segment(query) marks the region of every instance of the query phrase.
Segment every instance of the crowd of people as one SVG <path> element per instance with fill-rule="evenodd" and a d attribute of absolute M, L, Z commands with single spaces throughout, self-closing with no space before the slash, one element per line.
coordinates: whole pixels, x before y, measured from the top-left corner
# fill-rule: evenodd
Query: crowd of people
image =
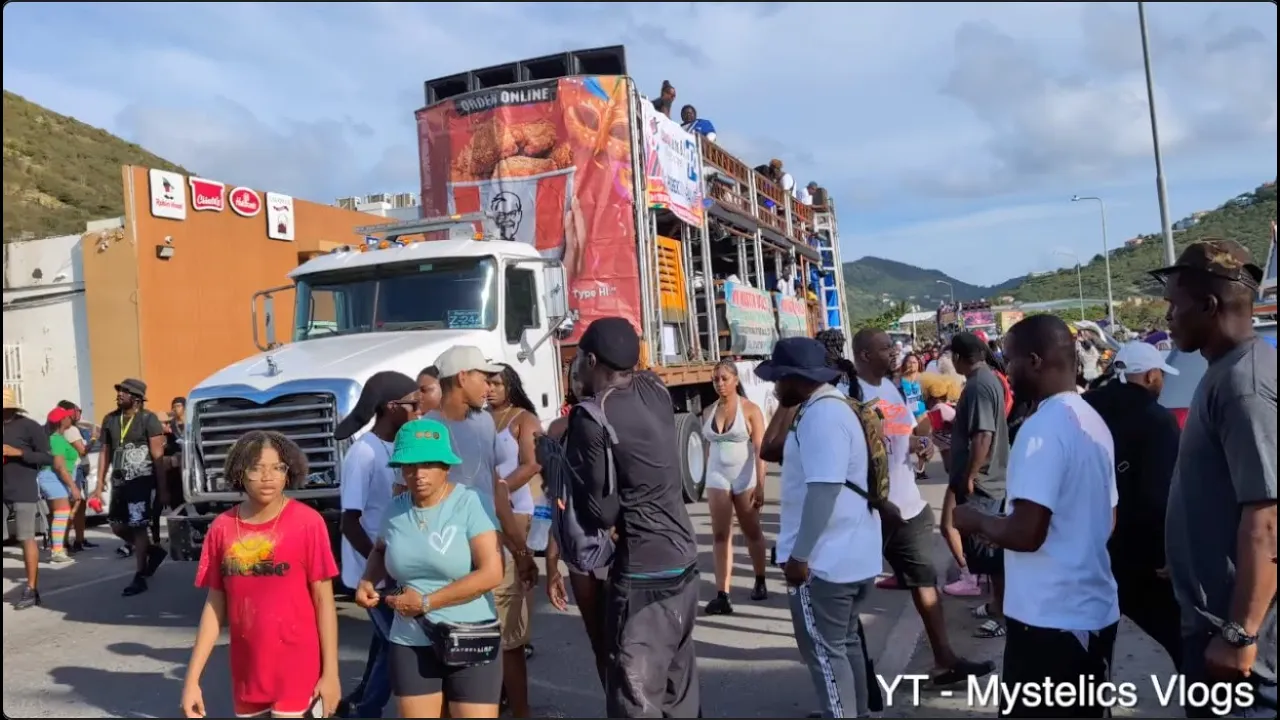
<path fill-rule="evenodd" d="M 147 385 L 138 379 L 127 379 L 116 385 L 116 408 L 97 425 L 85 422 L 79 405 L 64 399 L 48 412 L 43 426 L 28 416 L 9 387 L 4 392 L 5 434 L 4 497 L 12 523 L 14 540 L 22 546 L 26 582 L 14 606 L 19 611 L 39 605 L 40 535 L 45 538 L 51 566 L 73 563 L 77 554 L 98 547 L 86 537 L 87 510 L 106 514 L 112 532 L 123 542 L 116 550 L 118 557 L 135 559 L 137 571 L 122 593 L 128 597 L 147 591 L 147 582 L 168 555 L 160 545 L 160 513 L 174 506 L 181 500 L 181 450 L 185 412 L 185 398 L 174 398 L 167 421 L 145 407 Z M 94 482 L 90 483 L 90 448 L 94 448 L 99 455 Z"/>
<path fill-rule="evenodd" d="M 753 372 L 773 387 L 779 406 L 770 419 L 745 396 L 735 363 L 715 367 L 716 400 L 703 415 L 717 595 L 700 608 L 697 539 L 683 499 L 672 398 L 656 373 L 639 370 L 641 340 L 628 320 L 602 317 L 585 329 L 571 367 L 569 411 L 544 432 L 517 372 L 469 346 L 452 347 L 415 378 L 392 371 L 374 374 L 335 435 L 353 441 L 343 461 L 341 576 L 375 627 L 363 679 L 342 697 L 333 580 L 340 575 L 321 515 L 286 492 L 306 483 L 306 454 L 280 433 L 253 430 L 237 440 L 226 458 L 226 478 L 245 498 L 215 519 L 205 539 L 196 582 L 208 591 L 180 702 L 186 717 L 206 716 L 200 680 L 222 628 L 229 628 L 233 703 L 236 715 L 380 717 L 394 695 L 402 717 L 497 717 L 504 704 L 513 717 L 530 717 L 527 667 L 532 597 L 540 573 L 528 541 L 535 505 L 530 484 L 539 481 L 552 513 L 545 590 L 556 609 L 576 600 L 599 672 L 607 717 L 703 717 L 694 630 L 698 614 L 728 614 L 734 519 L 747 541 L 754 577 L 750 600 L 766 599 L 768 565 L 781 567 L 799 655 L 809 669 L 821 717 L 863 717 L 884 707 L 859 615 L 886 562 L 893 574 L 879 585 L 909 591 L 933 652 L 932 683 L 944 687 L 993 672 L 995 663 L 964 658 L 952 648 L 931 550 L 936 519 L 918 487 L 924 461 L 940 453 L 949 482 L 938 528 L 961 573 L 943 592 L 959 596 L 981 595 L 977 577 L 988 578 L 992 598 L 974 608 L 983 637 L 1004 638 L 1003 685 L 1109 681 L 1121 613 L 1158 641 L 1187 681 L 1233 687 L 1225 706 L 1184 706 L 1186 716 L 1274 717 L 1276 680 L 1276 350 L 1254 334 L 1249 314 L 1261 274 L 1235 242 L 1194 243 L 1159 276 L 1165 283 L 1173 343 L 1210 361 L 1183 430 L 1154 402 L 1169 367 L 1156 347 L 1138 340 L 1124 346 L 1110 363 L 1117 382 L 1083 390 L 1079 341 L 1064 322 L 1047 314 L 1023 319 L 996 345 L 973 333 L 957 333 L 939 352 L 907 353 L 884 332 L 867 328 L 854 335 L 850 359 L 840 330 L 781 340 Z M 117 408 L 102 422 L 98 486 L 112 482 L 110 520 L 139 565 L 126 595 L 141 593 L 164 555 L 150 533 L 156 499 L 167 502 L 165 426 L 144 407 L 146 385 L 130 379 L 117 385 Z M 44 493 L 66 553 L 67 534 L 86 489 L 76 476 L 84 453 L 75 407 L 55 409 L 41 428 L 5 392 L 4 488 L 24 542 L 34 537 L 34 504 Z M 1106 717 L 1103 695 L 1085 693 L 1045 709 L 1016 694 L 1004 717 Z M 765 500 L 765 462 L 780 463 L 779 528 L 771 561 L 757 515 Z M 34 562 L 28 564 L 27 607 L 39 602 Z"/>

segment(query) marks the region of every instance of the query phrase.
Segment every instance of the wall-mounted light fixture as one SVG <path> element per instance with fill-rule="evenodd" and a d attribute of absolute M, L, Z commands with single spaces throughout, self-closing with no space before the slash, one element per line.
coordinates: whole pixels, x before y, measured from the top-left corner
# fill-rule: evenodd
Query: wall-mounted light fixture
<path fill-rule="evenodd" d="M 156 245 L 156 258 L 163 260 L 169 260 L 175 255 L 175 248 L 170 245 Z"/>

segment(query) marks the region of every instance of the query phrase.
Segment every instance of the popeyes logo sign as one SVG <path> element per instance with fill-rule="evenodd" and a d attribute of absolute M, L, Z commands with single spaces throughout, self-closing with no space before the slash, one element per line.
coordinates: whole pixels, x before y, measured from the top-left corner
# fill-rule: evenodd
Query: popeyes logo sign
<path fill-rule="evenodd" d="M 226 208 L 225 193 L 225 185 L 221 182 L 192 177 L 188 179 L 191 190 L 191 201 L 192 209 L 196 211 L 205 211 L 222 212 Z"/>
<path fill-rule="evenodd" d="M 244 187 L 236 187 L 230 192 L 229 199 L 232 210 L 242 217 L 255 217 L 262 211 L 263 205 L 260 195 L 252 189 Z"/>

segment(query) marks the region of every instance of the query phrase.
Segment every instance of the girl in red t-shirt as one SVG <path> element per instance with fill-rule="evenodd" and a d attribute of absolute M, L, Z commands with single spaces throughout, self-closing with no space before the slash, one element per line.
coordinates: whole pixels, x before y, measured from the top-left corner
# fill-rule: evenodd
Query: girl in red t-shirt
<path fill-rule="evenodd" d="M 195 584 L 208 590 L 180 702 L 186 718 L 207 716 L 199 681 L 224 624 L 229 630 L 234 713 L 240 717 L 326 717 L 332 715 L 340 699 L 336 610 L 331 580 L 338 574 L 325 521 L 316 510 L 286 497 L 285 489 L 303 486 L 308 473 L 305 454 L 296 444 L 276 432 L 251 431 L 235 441 L 226 458 L 226 477 L 231 486 L 245 493 L 245 501 L 215 518 L 205 538 Z"/>

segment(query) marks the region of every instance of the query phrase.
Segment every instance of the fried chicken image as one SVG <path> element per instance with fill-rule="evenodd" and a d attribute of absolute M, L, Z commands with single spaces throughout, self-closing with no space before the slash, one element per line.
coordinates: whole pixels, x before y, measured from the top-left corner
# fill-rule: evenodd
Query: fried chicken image
<path fill-rule="evenodd" d="M 524 177 L 534 176 L 554 171 L 558 168 L 552 159 L 521 156 L 513 156 L 502 160 L 498 163 L 493 172 L 493 179 Z"/>
<path fill-rule="evenodd" d="M 522 124 L 514 127 L 514 131 L 520 140 L 521 150 L 520 154 L 531 157 L 545 157 L 555 146 L 558 139 L 555 125 L 547 120 L 537 120 L 532 122 Z"/>
<path fill-rule="evenodd" d="M 547 120 L 537 120 L 510 126 L 499 119 L 491 118 L 476 126 L 472 135 L 453 162 L 453 181 L 468 181 L 486 179 L 497 173 L 503 176 L 523 176 L 534 174 L 529 168 L 544 168 L 536 172 L 547 172 L 561 166 L 544 158 L 556 148 L 558 140 L 556 126 Z M 508 160 L 536 160 L 544 160 L 539 163 L 515 162 L 507 163 Z"/>
<path fill-rule="evenodd" d="M 574 162 L 574 155 L 572 147 L 567 143 L 561 143 L 552 150 L 549 156 L 550 160 L 554 162 L 557 169 L 566 169 L 572 166 Z"/>

